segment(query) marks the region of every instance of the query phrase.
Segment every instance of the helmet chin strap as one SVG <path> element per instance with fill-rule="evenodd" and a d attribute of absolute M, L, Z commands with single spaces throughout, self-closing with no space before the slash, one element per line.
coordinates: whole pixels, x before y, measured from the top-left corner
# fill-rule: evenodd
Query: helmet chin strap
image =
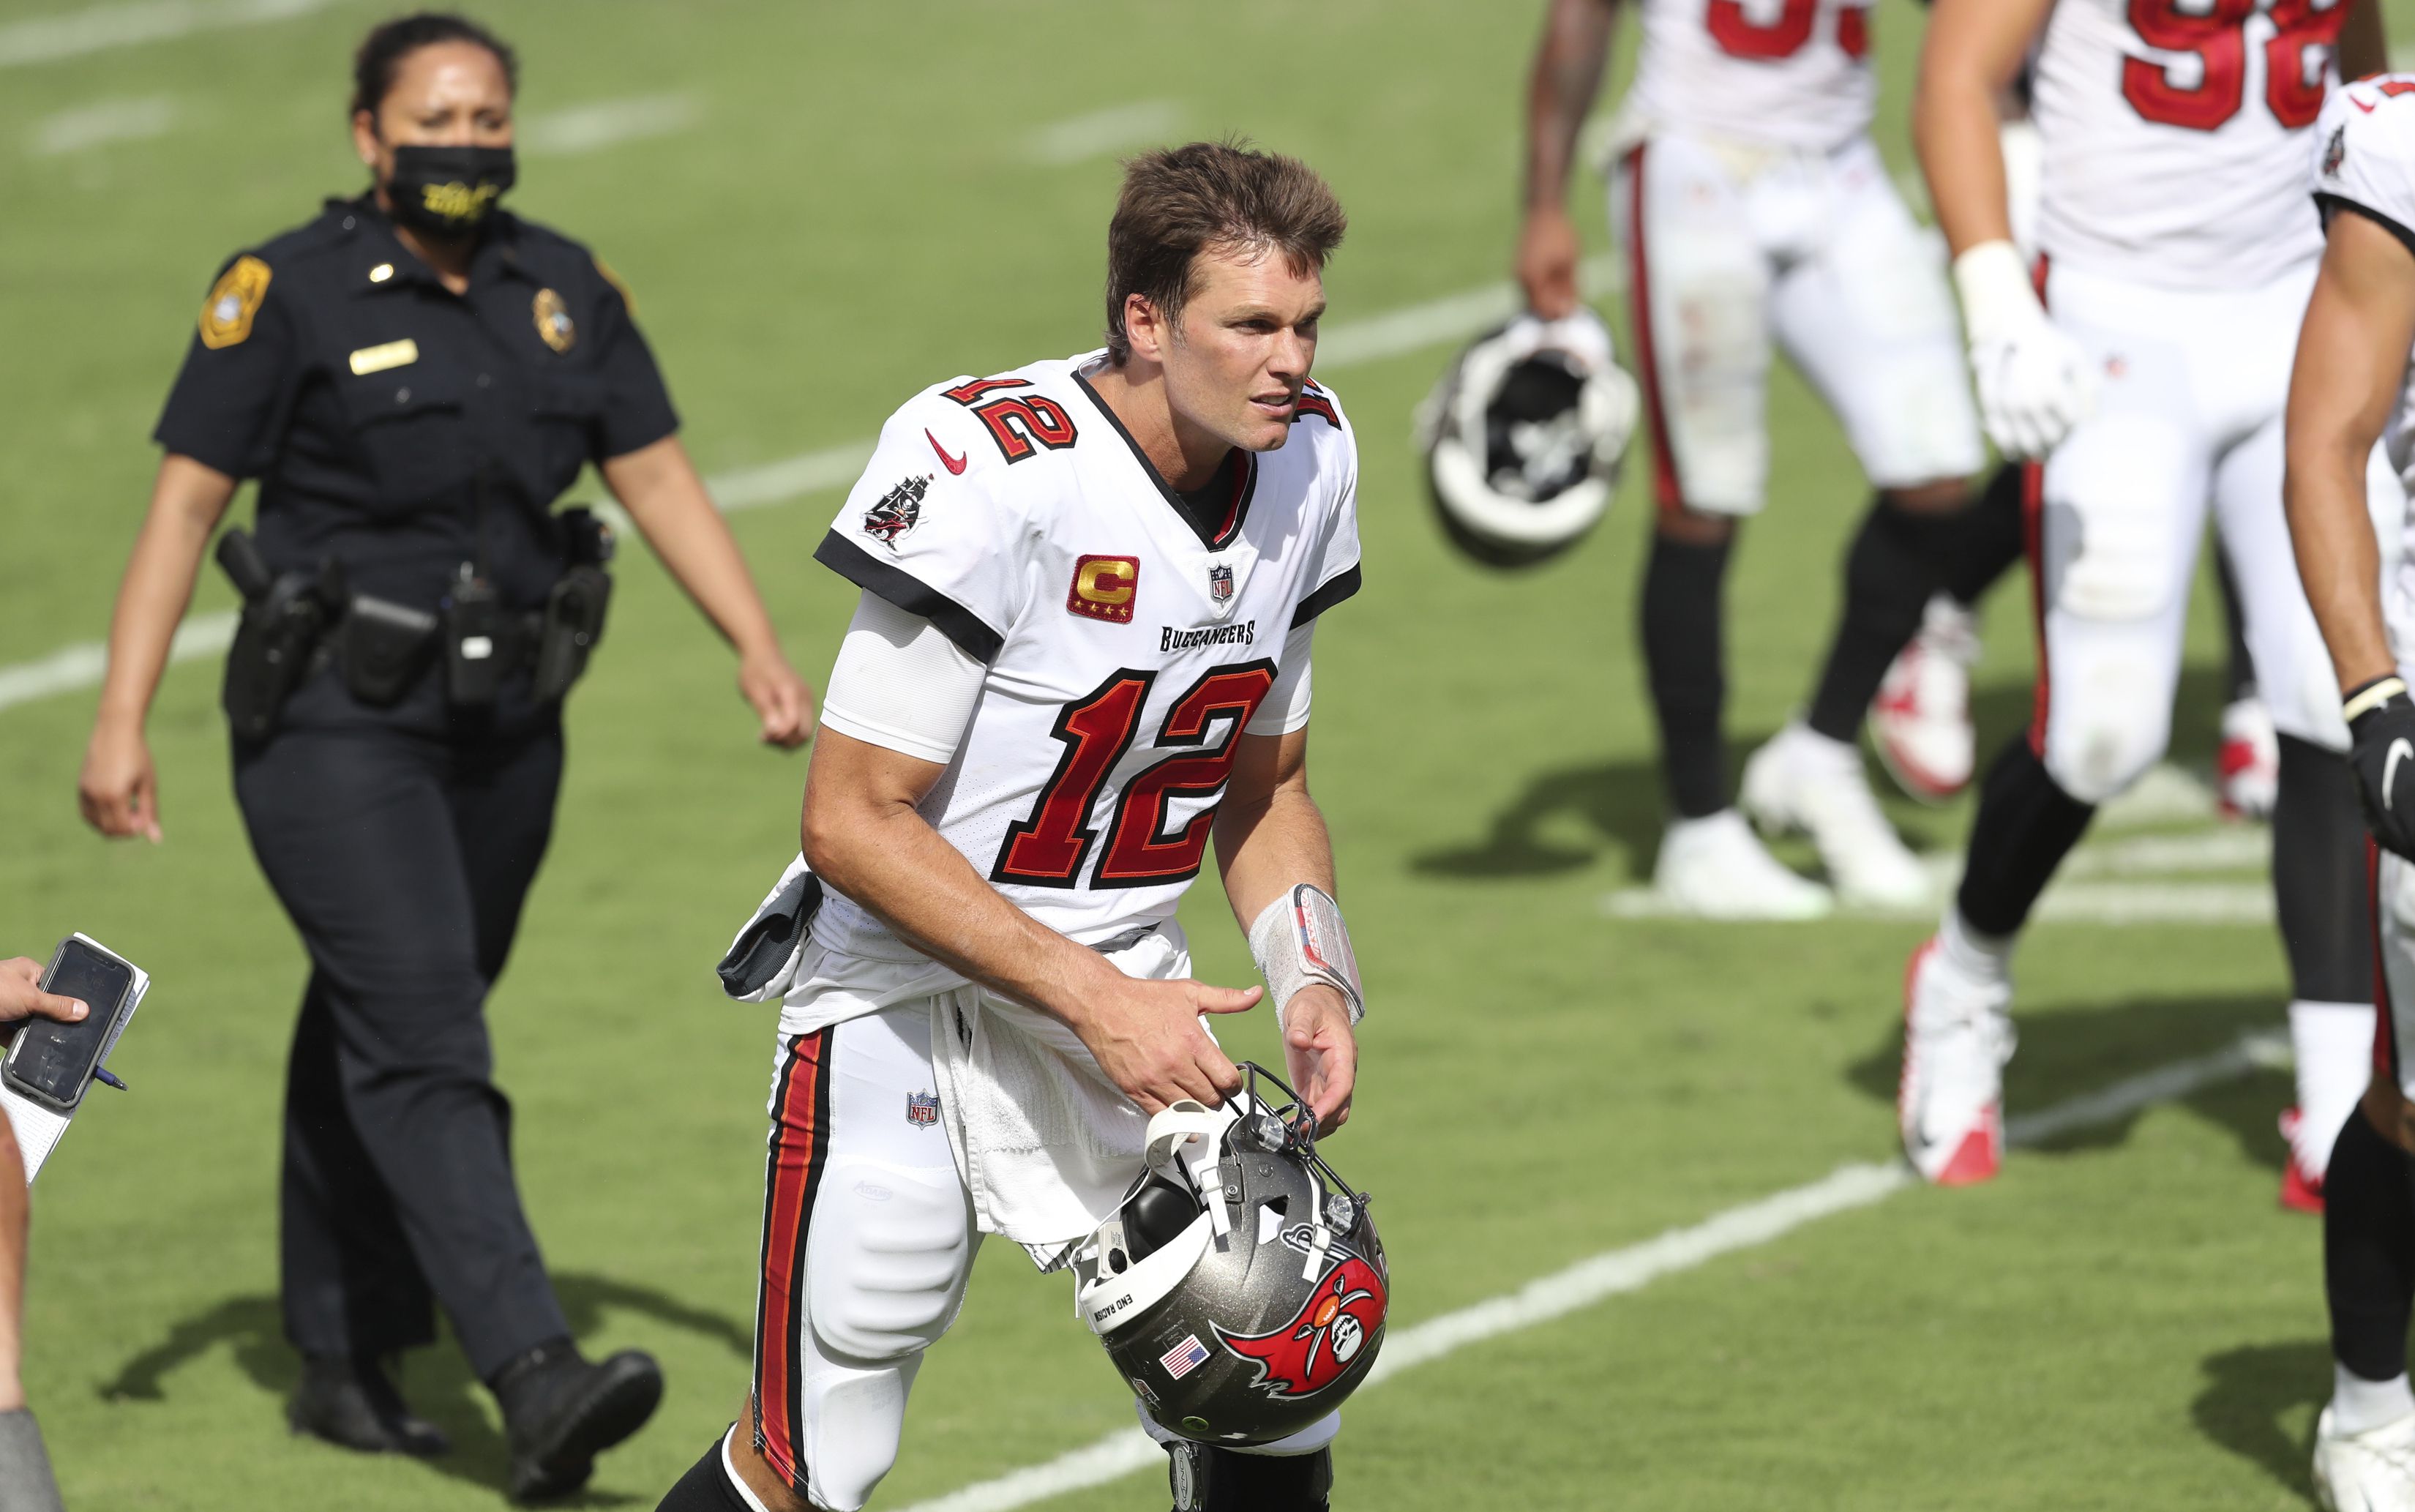
<path fill-rule="evenodd" d="M 1178 1161 L 1189 1175 L 1208 1214 L 1213 1235 L 1220 1238 L 1230 1234 L 1232 1222 L 1222 1182 L 1217 1174 L 1220 1136 L 1236 1115 L 1231 1110 L 1210 1110 L 1196 1101 L 1183 1099 L 1152 1116 L 1147 1130 L 1147 1162 L 1152 1166 Z"/>

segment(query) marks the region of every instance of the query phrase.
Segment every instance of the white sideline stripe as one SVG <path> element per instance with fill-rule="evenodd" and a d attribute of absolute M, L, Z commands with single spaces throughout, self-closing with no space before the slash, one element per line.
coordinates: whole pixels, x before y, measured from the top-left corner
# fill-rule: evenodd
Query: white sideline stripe
<path fill-rule="evenodd" d="M 1067 166 L 1107 155 L 1123 148 L 1148 145 L 1166 141 L 1178 130 L 1183 117 L 1182 106 L 1173 99 L 1155 99 L 1111 107 L 1055 122 L 1035 129 L 1025 138 L 1024 148 L 1028 155 L 1050 166 Z"/>
<path fill-rule="evenodd" d="M 112 4 L 0 24 L 0 68 L 52 62 L 122 47 L 174 38 L 202 31 L 229 28 L 289 19 L 327 7 L 335 0 L 142 0 L 138 3 Z"/>
<path fill-rule="evenodd" d="M 2041 921 L 2124 928 L 2158 924 L 2236 925 L 2270 923 L 2273 917 L 2273 901 L 2269 883 L 2056 882 L 2039 900 L 2034 916 Z M 1602 895 L 1597 906 L 1603 917 L 1623 920 L 1701 920 L 1701 916 L 1670 901 L 1649 886 L 1618 890 Z M 1942 886 L 1932 900 L 1903 906 L 1849 906 L 1811 923 L 1831 923 L 1841 921 L 1934 921 L 1946 893 Z M 1928 857 L 1933 876 L 1951 879 L 1960 857 Z"/>
<path fill-rule="evenodd" d="M 154 138 L 166 134 L 172 127 L 178 113 L 175 100 L 164 95 L 141 97 L 107 99 L 56 112 L 37 123 L 28 151 L 34 157 L 60 156 L 112 142 Z"/>
<path fill-rule="evenodd" d="M 1510 284 L 1503 283 L 1334 327 L 1321 342 L 1321 369 L 1385 359 L 1473 335 L 1506 316 L 1515 305 Z M 874 453 L 877 441 L 866 439 L 707 478 L 707 487 L 725 513 L 764 507 L 851 484 Z M 98 642 L 68 646 L 37 661 L 0 667 L 0 709 L 98 683 L 105 668 L 105 648 Z M 172 652 L 172 663 L 219 652 L 232 638 L 233 615 L 202 616 L 180 629 Z M 1586 262 L 1582 270 L 1589 289 L 1606 290 L 1617 287 L 1616 260 L 1602 256 Z"/>
<path fill-rule="evenodd" d="M 522 122 L 517 141 L 522 150 L 533 157 L 565 157 L 588 154 L 625 142 L 676 134 L 694 126 L 702 114 L 699 101 L 692 95 L 678 93 L 618 98 L 535 114 Z"/>
<path fill-rule="evenodd" d="M 1825 1177 L 1717 1214 L 1702 1222 L 1585 1259 L 1508 1293 L 1392 1333 L 1362 1389 L 1370 1389 L 1406 1370 L 1490 1339 L 1557 1319 L 1729 1254 L 1759 1247 L 1824 1218 L 1873 1205 L 1918 1183 L 1905 1163 L 1848 1163 Z M 2007 1139 L 2015 1145 L 2035 1144 L 2078 1129 L 2112 1122 L 2150 1106 L 2287 1061 L 2286 1036 L 2259 1031 L 2217 1053 L 2168 1065 L 2008 1123 Z M 1008 1512 L 1163 1463 L 1162 1453 L 1145 1433 L 1135 1429 L 1118 1431 L 1043 1464 L 1028 1467 L 909 1506 L 904 1512 Z"/>

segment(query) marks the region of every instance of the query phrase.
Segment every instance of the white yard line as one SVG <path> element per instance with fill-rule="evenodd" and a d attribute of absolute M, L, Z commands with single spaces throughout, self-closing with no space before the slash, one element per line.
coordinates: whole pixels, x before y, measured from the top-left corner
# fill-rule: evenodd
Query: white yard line
<path fill-rule="evenodd" d="M 1718 1214 L 1700 1223 L 1593 1256 L 1511 1291 L 1390 1334 L 1364 1388 L 1370 1389 L 1414 1368 L 1493 1338 L 1563 1317 L 1732 1253 L 1762 1246 L 1829 1216 L 1871 1206 L 1918 1183 L 1902 1162 L 1848 1164 L 1825 1177 Z M 2243 1076 L 2255 1069 L 2287 1063 L 2286 1037 L 2268 1033 L 2250 1035 L 2225 1051 L 2172 1064 L 2009 1122 L 2007 1138 L 2017 1145 L 2037 1143 L 2076 1130 L 2114 1122 L 2147 1107 Z M 1118 1431 L 1063 1456 L 909 1506 L 904 1512 L 1007 1512 L 1163 1464 L 1163 1453 L 1138 1429 Z"/>
<path fill-rule="evenodd" d="M 61 156 L 116 142 L 142 140 L 163 136 L 172 129 L 178 116 L 176 102 L 167 95 L 140 97 L 107 99 L 56 112 L 37 123 L 27 149 L 35 157 Z"/>
<path fill-rule="evenodd" d="M 702 115 L 700 102 L 689 94 L 666 94 L 612 99 L 533 114 L 521 121 L 515 142 L 531 157 L 564 157 L 589 154 L 631 142 L 673 135 L 692 127 Z"/>
<path fill-rule="evenodd" d="M 1055 122 L 1033 130 L 1023 140 L 1024 152 L 1048 166 L 1066 166 L 1097 158 L 1120 151 L 1165 142 L 1178 133 L 1184 116 L 1180 103 L 1170 99 L 1155 99 L 1116 106 Z"/>
<path fill-rule="evenodd" d="M 1512 307 L 1509 285 L 1503 283 L 1432 301 L 1358 322 L 1339 323 L 1324 337 L 1318 367 L 1323 370 L 1389 358 L 1473 335 L 1503 318 Z M 876 442 L 869 438 L 710 477 L 707 487 L 725 512 L 764 507 L 850 485 L 874 452 Z M 71 645 L 36 661 L 0 666 L 0 711 L 49 696 L 98 685 L 105 666 L 105 650 L 98 642 Z M 178 632 L 172 661 L 190 660 L 221 651 L 232 637 L 232 614 L 197 616 Z M 1606 257 L 1590 260 L 1583 268 L 1589 289 L 1616 288 L 1616 262 Z"/>
<path fill-rule="evenodd" d="M 195 33 L 284 20 L 328 7 L 336 0 L 140 0 L 136 3 L 108 4 L 0 24 L 0 68 L 45 64 L 123 47 L 175 38 Z"/>

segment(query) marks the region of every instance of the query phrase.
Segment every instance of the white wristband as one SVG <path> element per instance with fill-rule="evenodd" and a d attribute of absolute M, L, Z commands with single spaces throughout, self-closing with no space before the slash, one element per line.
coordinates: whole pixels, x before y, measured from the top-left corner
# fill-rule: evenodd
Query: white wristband
<path fill-rule="evenodd" d="M 1300 990 L 1314 983 L 1331 986 L 1342 995 L 1354 1025 L 1364 1016 L 1364 1001 L 1354 954 L 1337 902 L 1315 886 L 1304 883 L 1297 885 L 1267 906 L 1252 923 L 1249 936 L 1252 951 L 1268 983 L 1280 1028 L 1287 1002 Z"/>
<path fill-rule="evenodd" d="M 1954 261 L 1952 270 L 1970 339 L 1974 346 L 2006 337 L 2045 319 L 2045 314 L 2019 250 L 2008 240 L 1994 240 L 1971 247 Z"/>

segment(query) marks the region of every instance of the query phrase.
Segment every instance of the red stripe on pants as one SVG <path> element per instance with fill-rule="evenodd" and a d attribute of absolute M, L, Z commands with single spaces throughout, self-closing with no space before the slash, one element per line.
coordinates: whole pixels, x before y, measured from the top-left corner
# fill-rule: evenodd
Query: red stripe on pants
<path fill-rule="evenodd" d="M 2404 1085 L 2400 1079 L 2392 997 L 2385 965 L 2379 874 L 2381 849 L 2369 836 L 2366 845 L 2366 871 L 2374 954 L 2374 973 L 2377 1017 L 2373 1055 L 2374 1075 L 2386 1078 L 2394 1093 Z"/>
<path fill-rule="evenodd" d="M 1628 232 L 1630 261 L 1629 290 L 1645 411 L 1652 440 L 1657 505 L 1665 512 L 1684 508 L 1684 497 L 1668 432 L 1654 338 L 1644 224 L 1644 144 L 1638 144 L 1628 157 L 1630 195 Z"/>
<path fill-rule="evenodd" d="M 799 1495 L 805 1495 L 800 1326 L 803 1317 L 806 1240 L 816 1195 L 828 1160 L 830 1028 L 793 1040 L 775 1100 L 769 1147 L 753 1405 L 755 1447 Z"/>

